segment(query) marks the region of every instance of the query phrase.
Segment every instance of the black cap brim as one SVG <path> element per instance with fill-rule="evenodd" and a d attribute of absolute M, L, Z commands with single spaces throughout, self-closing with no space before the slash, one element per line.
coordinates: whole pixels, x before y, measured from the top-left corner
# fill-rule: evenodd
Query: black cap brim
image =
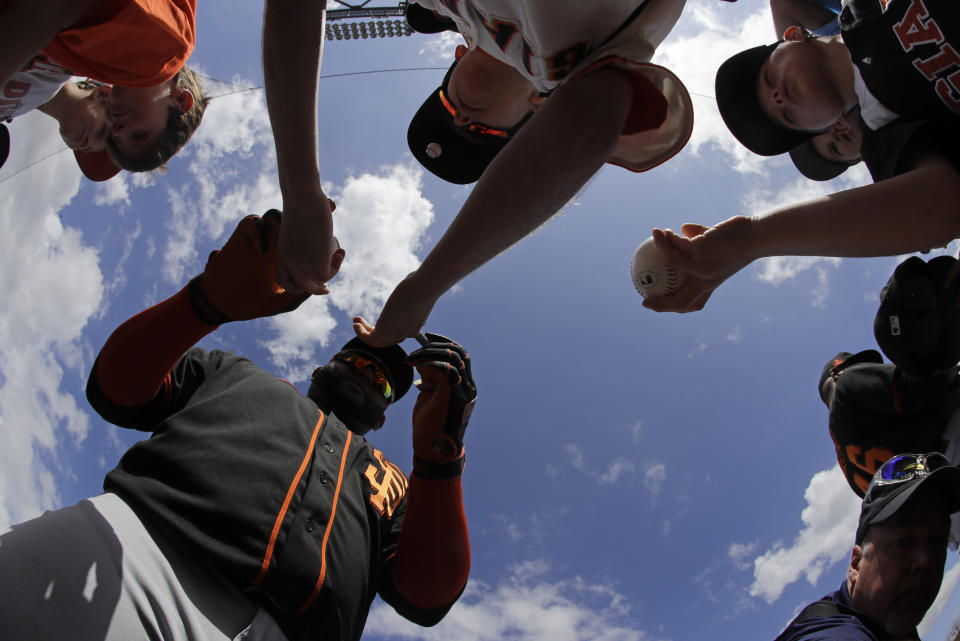
<path fill-rule="evenodd" d="M 398 345 L 392 345 L 384 347 L 376 347 L 368 344 L 358 337 L 354 337 L 341 348 L 339 352 L 357 352 L 365 354 L 378 363 L 389 377 L 395 394 L 390 403 L 396 402 L 409 390 L 413 379 L 413 371 L 411 366 L 406 363 L 407 353 Z"/>
<path fill-rule="evenodd" d="M 439 178 L 454 184 L 469 184 L 477 181 L 490 163 L 509 141 L 510 137 L 503 138 L 489 135 L 473 134 L 467 129 L 455 125 L 452 118 L 440 100 L 439 92 L 446 88 L 456 62 L 446 72 L 442 85 L 432 92 L 411 120 L 407 135 L 410 150 L 421 165 Z"/>
<path fill-rule="evenodd" d="M 800 145 L 789 151 L 791 159 L 796 168 L 807 178 L 817 181 L 825 181 L 830 180 L 840 175 L 856 162 L 851 164 L 827 160 L 818 153 L 809 139 Z"/>
<path fill-rule="evenodd" d="M 457 27 L 453 20 L 439 15 L 428 9 L 417 4 L 413 3 L 407 5 L 405 9 L 405 18 L 410 28 L 419 33 L 426 34 L 433 34 L 448 31 L 457 32 Z"/>
<path fill-rule="evenodd" d="M 798 146 L 816 134 L 787 129 L 775 124 L 762 109 L 757 94 L 757 82 L 762 65 L 779 43 L 760 46 L 740 52 L 724 62 L 718 70 L 715 83 L 716 100 L 724 123 L 738 141 L 754 153 L 765 156 L 772 156 L 785 153 Z"/>
<path fill-rule="evenodd" d="M 918 482 L 905 482 L 878 499 L 869 503 L 865 500 L 863 504 L 855 540 L 858 545 L 862 543 L 867 530 L 871 526 L 881 523 L 894 516 L 920 488 L 928 488 L 932 491 L 939 491 L 946 501 L 949 516 L 960 511 L 960 468 L 948 466 L 936 470 Z"/>

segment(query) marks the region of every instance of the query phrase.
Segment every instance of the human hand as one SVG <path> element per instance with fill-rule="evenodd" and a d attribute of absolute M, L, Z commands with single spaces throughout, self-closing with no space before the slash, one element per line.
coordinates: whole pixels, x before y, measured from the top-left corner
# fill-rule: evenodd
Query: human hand
<path fill-rule="evenodd" d="M 396 287 L 387 300 L 374 327 L 365 321 L 361 323 L 355 321 L 354 328 L 358 336 L 371 345 L 380 347 L 400 343 L 405 339 L 416 336 L 426 321 L 436 300 L 422 294 L 415 280 L 417 272 L 413 272 L 403 279 Z"/>
<path fill-rule="evenodd" d="M 284 224 L 280 232 L 276 261 L 277 284 L 291 292 L 317 294 L 327 294 L 326 283 L 337 274 L 346 254 L 332 233 L 332 213 L 335 209 L 335 203 L 320 192 L 316 198 L 311 198 L 308 205 L 294 205 L 284 202 Z"/>
<path fill-rule="evenodd" d="M 750 219 L 738 215 L 711 227 L 698 224 L 687 223 L 681 226 L 682 237 L 671 230 L 654 229 L 652 234 L 657 247 L 677 269 L 688 274 L 687 283 L 672 295 L 644 299 L 643 306 L 658 312 L 670 311 L 684 313 L 702 309 L 715 289 L 727 279 L 754 260 L 750 248 L 751 232 Z"/>
<path fill-rule="evenodd" d="M 445 337 L 435 334 L 426 334 L 427 341 L 424 346 L 408 355 L 407 363 L 416 368 L 422 379 L 416 384 L 420 391 L 413 412 L 414 469 L 421 475 L 435 478 L 445 474 L 458 475 L 462 467 L 463 437 L 477 397 L 477 388 L 473 379 L 469 355 L 464 348 Z M 458 463 L 448 470 L 446 464 Z"/>
<path fill-rule="evenodd" d="M 212 325 L 273 315 L 296 309 L 311 294 L 287 292 L 276 283 L 276 252 L 282 217 L 278 211 L 270 210 L 262 216 L 250 215 L 242 219 L 222 249 L 211 251 L 203 273 L 191 280 L 189 288 L 191 304 L 200 319 Z"/>

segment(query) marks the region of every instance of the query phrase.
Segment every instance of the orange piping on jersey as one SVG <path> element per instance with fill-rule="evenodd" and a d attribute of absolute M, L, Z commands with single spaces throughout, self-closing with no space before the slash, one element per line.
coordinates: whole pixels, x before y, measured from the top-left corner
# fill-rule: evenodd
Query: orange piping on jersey
<path fill-rule="evenodd" d="M 334 521 L 338 504 L 339 495 L 341 488 L 346 459 L 353 433 L 348 431 L 341 458 L 339 472 L 330 514 L 330 517 L 325 530 L 321 546 L 321 570 L 312 593 L 297 611 L 297 615 L 301 615 L 305 613 L 313 603 L 319 594 L 325 579 L 325 573 L 327 565 L 326 558 L 327 543 Z"/>
<path fill-rule="evenodd" d="M 311 457 L 321 427 L 325 417 L 322 411 L 318 411 L 319 417 L 316 424 L 303 460 L 289 487 L 283 503 L 276 519 L 265 553 L 259 574 L 252 583 L 254 585 L 259 584 L 265 576 L 269 567 L 278 534 L 293 495 Z"/>

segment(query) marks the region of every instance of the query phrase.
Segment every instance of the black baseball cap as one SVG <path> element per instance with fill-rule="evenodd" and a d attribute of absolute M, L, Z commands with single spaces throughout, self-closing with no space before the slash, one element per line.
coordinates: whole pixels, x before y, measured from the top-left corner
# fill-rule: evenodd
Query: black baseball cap
<path fill-rule="evenodd" d="M 433 34 L 448 31 L 458 32 L 458 30 L 455 22 L 451 19 L 436 13 L 416 3 L 411 3 L 406 5 L 404 12 L 405 18 L 410 28 L 419 33 L 428 34 Z"/>
<path fill-rule="evenodd" d="M 772 44 L 755 47 L 741 52 L 726 60 L 718 69 L 715 81 L 715 94 L 720 113 L 727 127 L 737 140 L 751 151 L 763 156 L 772 156 L 782 154 L 800 146 L 816 133 L 788 129 L 774 123 L 761 107 L 757 94 L 757 82 L 762 65 L 782 40 Z"/>
<path fill-rule="evenodd" d="M 377 363 L 389 378 L 391 386 L 395 391 L 391 403 L 396 402 L 406 393 L 412 384 L 413 376 L 412 367 L 406 363 L 407 353 L 398 345 L 392 345 L 384 347 L 376 347 L 368 344 L 358 337 L 355 337 L 342 346 L 339 352 L 351 352 L 360 353 Z"/>
<path fill-rule="evenodd" d="M 861 363 L 868 363 L 883 364 L 882 356 L 876 350 L 870 349 L 853 354 L 848 352 L 839 352 L 825 364 L 820 376 L 818 388 L 820 392 L 821 398 L 826 404 L 828 400 L 824 394 L 824 384 L 829 377 L 853 365 Z"/>
<path fill-rule="evenodd" d="M 840 175 L 850 167 L 858 164 L 860 160 L 850 163 L 834 161 L 829 160 L 820 155 L 814 147 L 811 139 L 807 139 L 798 146 L 789 151 L 790 158 L 797 169 L 807 178 L 817 181 L 825 181 L 830 180 Z"/>
<path fill-rule="evenodd" d="M 511 129 L 502 131 L 502 135 L 472 131 L 469 127 L 458 126 L 443 103 L 440 93 L 446 93 L 450 77 L 457 63 L 455 61 L 447 72 L 440 87 L 433 91 L 414 116 L 409 126 L 407 135 L 409 148 L 421 165 L 443 180 L 456 184 L 468 184 L 477 181 L 489 164 L 522 126 L 530 116 L 525 118 Z"/>
<path fill-rule="evenodd" d="M 881 300 L 874 321 L 874 335 L 881 349 L 896 366 L 913 375 L 926 377 L 954 366 L 960 361 L 960 276 L 949 278 L 958 261 L 952 257 L 944 255 L 925 261 L 913 255 L 899 265 L 882 290 L 880 296 Z"/>
<path fill-rule="evenodd" d="M 947 500 L 948 515 L 960 511 L 960 469 L 950 464 L 943 455 L 937 452 L 925 455 L 900 454 L 890 459 L 876 471 L 863 500 L 855 542 L 861 545 L 869 527 L 893 517 L 921 487 L 941 493 Z M 909 457 L 927 457 L 936 456 L 947 462 L 943 466 L 924 474 L 915 474 L 912 479 L 883 483 L 882 476 L 885 468 L 897 459 Z"/>

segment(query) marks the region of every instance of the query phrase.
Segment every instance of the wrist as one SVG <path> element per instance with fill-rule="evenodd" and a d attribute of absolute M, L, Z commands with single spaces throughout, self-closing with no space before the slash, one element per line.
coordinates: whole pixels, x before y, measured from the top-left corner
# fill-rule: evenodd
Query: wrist
<path fill-rule="evenodd" d="M 203 291 L 202 284 L 203 273 L 191 279 L 187 287 L 189 300 L 192 311 L 199 320 L 205 324 L 216 327 L 231 320 L 214 305 Z"/>
<path fill-rule="evenodd" d="M 465 453 L 462 447 L 458 456 L 452 460 L 443 461 L 427 460 L 421 458 L 415 453 L 413 457 L 413 470 L 412 474 L 420 478 L 431 479 L 447 479 L 461 477 L 465 463 Z"/>

